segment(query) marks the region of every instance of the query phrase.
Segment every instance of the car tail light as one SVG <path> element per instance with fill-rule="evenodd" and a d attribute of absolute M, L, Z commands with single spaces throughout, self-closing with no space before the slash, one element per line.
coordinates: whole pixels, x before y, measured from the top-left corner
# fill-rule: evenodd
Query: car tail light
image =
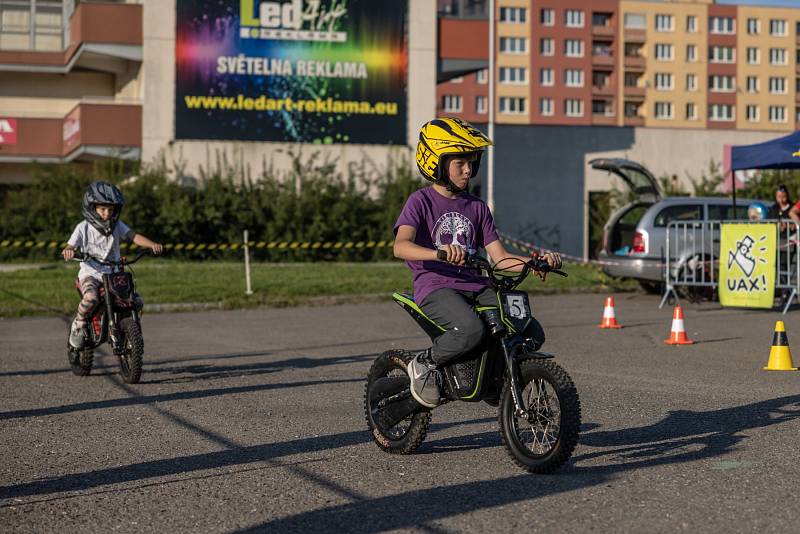
<path fill-rule="evenodd" d="M 647 237 L 645 233 L 638 231 L 634 234 L 633 242 L 632 253 L 647 253 Z"/>

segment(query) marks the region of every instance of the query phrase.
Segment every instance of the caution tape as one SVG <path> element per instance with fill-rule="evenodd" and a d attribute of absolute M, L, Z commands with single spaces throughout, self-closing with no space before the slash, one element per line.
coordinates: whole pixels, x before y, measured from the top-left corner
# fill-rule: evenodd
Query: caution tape
<path fill-rule="evenodd" d="M 247 242 L 248 248 L 283 251 L 294 250 L 355 250 L 393 247 L 394 240 L 344 241 L 328 241 L 324 242 L 300 241 L 254 241 Z M 165 250 L 202 252 L 203 251 L 236 251 L 244 248 L 245 242 L 229 243 L 191 243 L 170 243 L 162 244 Z M 0 241 L 0 248 L 28 249 L 43 248 L 63 248 L 67 246 L 67 242 L 59 241 L 39 241 L 19 239 L 8 239 Z M 139 247 L 135 244 L 121 243 L 119 248 L 123 249 Z"/>

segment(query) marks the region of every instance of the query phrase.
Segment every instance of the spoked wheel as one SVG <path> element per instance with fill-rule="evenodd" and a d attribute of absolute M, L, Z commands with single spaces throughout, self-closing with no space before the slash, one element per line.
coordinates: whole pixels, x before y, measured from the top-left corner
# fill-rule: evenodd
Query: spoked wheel
<path fill-rule="evenodd" d="M 91 372 L 93 364 L 93 351 L 90 349 L 79 350 L 70 346 L 68 349 L 68 360 L 73 374 L 80 376 L 88 376 Z"/>
<path fill-rule="evenodd" d="M 522 403 L 526 411 L 524 416 L 517 416 L 508 380 L 503 389 L 499 419 L 502 439 L 507 450 L 516 463 L 530 472 L 540 474 L 552 473 L 569 459 L 577 443 L 580 424 L 580 403 L 576 388 L 567 373 L 553 361 L 525 361 L 519 366 L 522 377 Z"/>
<path fill-rule="evenodd" d="M 406 365 L 415 356 L 408 351 L 392 350 L 383 353 L 375 360 L 368 374 L 365 389 L 365 414 L 368 427 L 376 444 L 387 452 L 397 454 L 410 454 L 424 441 L 431 418 L 430 412 L 411 397 Z"/>
<path fill-rule="evenodd" d="M 138 383 L 141 377 L 143 361 L 143 340 L 140 328 L 133 318 L 127 317 L 120 322 L 120 328 L 124 336 L 124 352 L 119 355 L 120 367 L 120 374 L 125 383 Z"/>

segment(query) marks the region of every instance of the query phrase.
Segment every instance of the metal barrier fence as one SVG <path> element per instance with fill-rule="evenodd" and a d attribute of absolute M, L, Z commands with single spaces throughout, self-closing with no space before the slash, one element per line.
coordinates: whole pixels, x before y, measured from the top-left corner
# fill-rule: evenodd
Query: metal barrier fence
<path fill-rule="evenodd" d="M 773 223 L 777 225 L 776 276 L 775 289 L 781 291 L 783 309 L 782 313 L 786 313 L 791 303 L 800 293 L 800 224 L 794 221 L 781 220 L 751 221 L 716 221 L 694 220 L 670 222 L 667 227 L 665 261 L 665 291 L 659 306 L 660 309 L 672 295 L 679 302 L 676 288 L 683 287 L 690 288 L 699 293 L 706 292 L 711 293 L 718 288 L 718 269 L 720 258 L 720 246 L 721 224 L 756 224 Z"/>

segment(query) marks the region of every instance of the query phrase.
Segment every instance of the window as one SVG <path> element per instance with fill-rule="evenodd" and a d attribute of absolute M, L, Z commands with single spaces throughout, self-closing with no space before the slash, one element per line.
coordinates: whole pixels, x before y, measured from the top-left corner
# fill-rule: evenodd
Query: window
<path fill-rule="evenodd" d="M 63 14 L 64 6 L 61 0 L 31 2 L 30 0 L 0 1 L 0 49 L 13 50 L 61 51 L 63 49 L 64 23 Z"/>
<path fill-rule="evenodd" d="M 780 48 L 770 48 L 770 65 L 787 65 L 787 56 L 786 49 Z"/>
<path fill-rule="evenodd" d="M 565 42 L 565 55 L 568 57 L 583 57 L 583 41 L 574 39 L 566 39 Z"/>
<path fill-rule="evenodd" d="M 783 123 L 787 122 L 787 118 L 786 107 L 782 106 L 769 106 L 769 121 L 775 123 Z"/>
<path fill-rule="evenodd" d="M 655 218 L 654 222 L 654 226 L 659 227 L 666 227 L 671 221 L 683 221 L 702 220 L 702 205 L 699 204 L 695 205 L 675 205 L 664 208 Z"/>
<path fill-rule="evenodd" d="M 607 100 L 592 100 L 592 115 L 602 115 L 608 117 L 614 117 L 612 102 Z"/>
<path fill-rule="evenodd" d="M 500 83 L 511 84 L 523 84 L 527 83 L 527 69 L 520 67 L 500 67 L 499 72 L 499 79 Z"/>
<path fill-rule="evenodd" d="M 540 42 L 540 51 L 541 55 L 546 56 L 554 56 L 554 40 L 551 38 L 543 38 Z"/>
<path fill-rule="evenodd" d="M 592 25 L 595 27 L 611 27 L 612 13 L 598 12 L 594 12 L 592 15 Z"/>
<path fill-rule="evenodd" d="M 526 111 L 526 99 L 519 97 L 501 97 L 499 100 L 499 109 L 500 113 L 509 114 L 524 114 Z"/>
<path fill-rule="evenodd" d="M 655 118 L 664 120 L 673 119 L 673 106 L 671 102 L 655 102 Z"/>
<path fill-rule="evenodd" d="M 734 83 L 734 77 L 729 75 L 713 75 L 709 77 L 709 90 L 712 92 L 732 92 L 735 90 Z"/>
<path fill-rule="evenodd" d="M 748 76 L 746 80 L 746 88 L 748 93 L 758 93 L 760 84 L 759 83 L 759 78 L 756 76 Z"/>
<path fill-rule="evenodd" d="M 775 36 L 786 36 L 788 33 L 788 25 L 786 20 L 778 19 L 770 19 L 770 35 Z"/>
<path fill-rule="evenodd" d="M 760 23 L 758 19 L 754 18 L 747 18 L 747 31 L 748 35 L 758 35 L 760 32 Z"/>
<path fill-rule="evenodd" d="M 457 95 L 444 95 L 442 109 L 446 112 L 462 112 L 462 97 Z"/>
<path fill-rule="evenodd" d="M 641 51 L 642 53 L 642 45 L 638 43 L 630 43 L 626 42 L 624 46 L 624 52 L 626 57 L 631 57 L 638 58 L 642 56 Z"/>
<path fill-rule="evenodd" d="M 709 107 L 709 120 L 718 121 L 734 121 L 734 106 L 729 104 L 711 104 Z"/>
<path fill-rule="evenodd" d="M 592 46 L 592 55 L 595 56 L 607 57 L 611 57 L 613 54 L 612 42 L 606 41 L 593 41 Z"/>
<path fill-rule="evenodd" d="M 476 72 L 476 80 L 478 84 L 487 84 L 488 82 L 488 69 L 483 69 Z"/>
<path fill-rule="evenodd" d="M 517 7 L 500 7 L 500 22 L 507 23 L 517 23 L 521 24 L 526 22 L 526 9 Z"/>
<path fill-rule="evenodd" d="M 709 31 L 713 34 L 735 34 L 735 19 L 731 17 L 709 17 Z"/>
<path fill-rule="evenodd" d="M 769 77 L 769 92 L 772 94 L 787 94 L 787 88 L 786 79 L 783 77 Z"/>
<path fill-rule="evenodd" d="M 549 68 L 540 69 L 540 85 L 545 86 L 554 86 L 554 73 L 553 69 Z"/>
<path fill-rule="evenodd" d="M 697 74 L 686 74 L 686 91 L 698 91 L 697 78 Z"/>
<path fill-rule="evenodd" d="M 527 39 L 519 37 L 500 37 L 500 52 L 510 54 L 523 54 L 527 52 Z"/>
<path fill-rule="evenodd" d="M 735 211 L 733 205 L 708 205 L 708 220 L 748 220 L 748 206 L 737 205 Z"/>
<path fill-rule="evenodd" d="M 568 87 L 583 87 L 584 84 L 583 71 L 579 69 L 566 69 L 564 72 L 565 85 Z"/>
<path fill-rule="evenodd" d="M 565 112 L 566 116 L 571 117 L 583 117 L 583 101 L 578 99 L 565 99 Z"/>
<path fill-rule="evenodd" d="M 655 56 L 657 60 L 664 61 L 669 61 L 673 60 L 673 46 L 670 44 L 666 44 L 660 43 L 655 45 Z"/>
<path fill-rule="evenodd" d="M 671 73 L 656 73 L 655 78 L 655 88 L 658 90 L 670 90 L 674 89 L 673 76 Z"/>
<path fill-rule="evenodd" d="M 488 98 L 485 96 L 477 96 L 475 100 L 475 107 L 476 113 L 481 114 L 486 114 L 488 107 Z"/>
<path fill-rule="evenodd" d="M 746 120 L 750 122 L 759 122 L 759 109 L 757 105 L 746 105 Z"/>
<path fill-rule="evenodd" d="M 660 14 L 655 15 L 655 27 L 656 31 L 663 32 L 670 32 L 674 31 L 674 20 L 672 15 Z"/>
<path fill-rule="evenodd" d="M 565 12 L 565 23 L 567 27 L 584 27 L 584 15 L 583 11 L 579 10 L 574 10 L 566 9 Z"/>
<path fill-rule="evenodd" d="M 688 15 L 686 19 L 686 30 L 687 32 L 694 33 L 698 31 L 697 28 L 697 17 L 693 15 Z"/>
<path fill-rule="evenodd" d="M 639 83 L 640 75 L 637 73 L 626 72 L 624 78 L 624 83 L 625 87 L 639 87 Z"/>
<path fill-rule="evenodd" d="M 688 44 L 686 48 L 686 62 L 697 62 L 697 46 L 692 44 Z"/>
<path fill-rule="evenodd" d="M 636 102 L 630 102 L 626 101 L 624 107 L 624 113 L 626 118 L 633 118 L 640 117 L 639 111 L 641 104 Z"/>
<path fill-rule="evenodd" d="M 449 83 L 454 83 L 458 84 L 463 83 L 463 76 L 458 76 L 460 77 L 456 77 L 449 80 L 451 82 Z"/>
<path fill-rule="evenodd" d="M 551 116 L 554 114 L 553 99 L 551 98 L 540 98 L 539 104 L 540 114 L 543 116 Z"/>
<path fill-rule="evenodd" d="M 636 13 L 625 13 L 624 18 L 624 28 L 629 29 L 646 29 L 646 17 L 644 14 Z"/>
<path fill-rule="evenodd" d="M 610 72 L 602 71 L 593 71 L 592 78 L 592 82 L 593 86 L 600 88 L 608 87 L 610 84 Z"/>
<path fill-rule="evenodd" d="M 733 63 L 735 60 L 735 48 L 726 46 L 712 46 L 709 50 L 709 60 L 714 63 Z"/>
<path fill-rule="evenodd" d="M 747 50 L 747 62 L 753 65 L 757 65 L 759 62 L 759 57 L 758 48 L 753 47 L 748 45 Z"/>
<path fill-rule="evenodd" d="M 543 8 L 540 12 L 540 21 L 542 25 L 547 26 L 553 26 L 555 18 L 554 11 L 553 9 Z"/>
<path fill-rule="evenodd" d="M 697 112 L 697 108 L 696 104 L 692 103 L 686 103 L 685 116 L 686 120 L 697 120 L 698 118 Z"/>

